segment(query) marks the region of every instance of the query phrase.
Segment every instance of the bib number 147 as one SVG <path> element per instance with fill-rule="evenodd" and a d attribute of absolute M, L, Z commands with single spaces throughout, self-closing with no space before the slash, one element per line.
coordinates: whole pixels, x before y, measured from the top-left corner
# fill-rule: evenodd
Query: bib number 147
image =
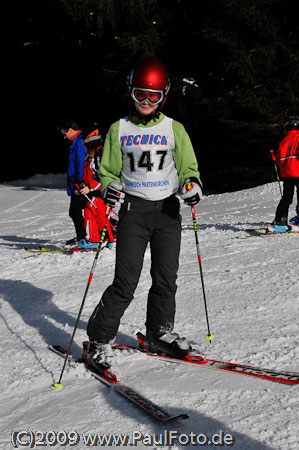
<path fill-rule="evenodd" d="M 128 152 L 127 155 L 129 159 L 130 168 L 131 172 L 135 172 L 137 167 L 146 169 L 148 171 L 152 171 L 154 164 L 151 157 L 151 152 L 149 151 L 143 151 L 138 161 L 136 163 L 135 158 L 135 156 L 133 152 Z M 163 167 L 165 159 L 167 152 L 167 150 L 158 150 L 157 149 L 156 154 L 160 156 L 158 164 L 158 170 L 163 170 Z"/>

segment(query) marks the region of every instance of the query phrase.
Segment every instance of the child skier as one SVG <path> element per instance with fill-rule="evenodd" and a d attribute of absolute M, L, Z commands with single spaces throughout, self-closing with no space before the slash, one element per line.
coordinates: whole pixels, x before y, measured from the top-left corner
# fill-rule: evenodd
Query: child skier
<path fill-rule="evenodd" d="M 176 282 L 179 259 L 181 232 L 181 222 L 179 200 L 175 197 L 178 192 L 187 204 L 194 205 L 198 203 L 202 194 L 196 157 L 190 139 L 182 124 L 167 117 L 161 111 L 167 97 L 170 86 L 166 68 L 158 58 L 150 57 L 140 62 L 132 71 L 128 79 L 129 92 L 132 100 L 132 112 L 126 117 L 112 124 L 106 137 L 99 173 L 104 200 L 111 207 L 121 204 L 119 216 L 114 282 L 105 291 L 98 305 L 89 320 L 87 331 L 90 341 L 85 346 L 83 354 L 88 364 L 93 366 L 115 379 L 111 343 L 116 336 L 122 315 L 131 302 L 140 277 L 145 250 L 149 243 L 151 251 L 151 269 L 152 285 L 148 294 L 147 304 L 146 335 L 149 347 L 154 351 L 165 350 L 165 345 L 168 353 L 176 355 L 177 349 L 186 353 L 191 352 L 191 347 L 185 339 L 172 332 L 174 326 Z"/>
<path fill-rule="evenodd" d="M 275 155 L 276 163 L 280 170 L 280 175 L 283 182 L 283 194 L 277 208 L 273 225 L 273 231 L 278 232 L 287 231 L 291 229 L 295 230 L 299 230 L 299 117 L 291 116 L 287 120 L 284 126 L 285 127 L 286 135 L 280 143 L 277 151 Z M 290 226 L 288 223 L 288 216 L 289 208 L 293 200 L 295 186 L 297 190 L 297 199 L 296 216 L 290 220 Z"/>
<path fill-rule="evenodd" d="M 103 153 L 102 138 L 98 129 L 91 130 L 87 131 L 82 134 L 82 141 L 87 151 L 87 155 L 84 166 L 83 173 L 83 183 L 81 186 L 80 193 L 88 197 L 91 201 L 87 201 L 84 211 L 84 217 L 86 238 L 81 240 L 78 244 L 78 248 L 97 248 L 99 244 L 101 233 L 105 225 L 106 219 L 107 206 L 101 197 L 100 190 L 101 186 L 98 175 L 102 154 Z M 107 231 L 108 246 L 111 246 L 114 240 L 115 228 L 109 223 L 107 227 Z"/>

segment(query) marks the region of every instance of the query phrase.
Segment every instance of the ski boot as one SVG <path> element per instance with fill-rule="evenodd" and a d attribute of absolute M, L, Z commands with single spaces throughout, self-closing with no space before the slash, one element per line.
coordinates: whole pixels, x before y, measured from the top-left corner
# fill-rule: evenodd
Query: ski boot
<path fill-rule="evenodd" d="M 277 232 L 281 233 L 282 232 L 288 232 L 290 229 L 291 228 L 287 225 L 274 224 L 273 227 L 274 233 Z"/>
<path fill-rule="evenodd" d="M 78 246 L 79 249 L 94 249 L 98 248 L 99 244 L 99 243 L 90 242 L 85 240 L 86 239 L 83 239 L 79 241 Z"/>
<path fill-rule="evenodd" d="M 299 231 L 299 215 L 297 215 L 291 219 L 290 220 L 289 222 L 291 227 L 291 231 L 297 231 L 295 232 Z"/>
<path fill-rule="evenodd" d="M 169 332 L 161 336 L 154 335 L 151 331 L 147 331 L 147 337 L 138 331 L 137 336 L 139 343 L 140 350 L 142 351 L 160 355 L 163 356 L 169 356 L 180 360 L 195 361 L 200 364 L 207 362 L 206 355 L 196 349 L 193 349 L 190 344 L 185 338 L 181 338 L 178 334 Z"/>
<path fill-rule="evenodd" d="M 270 233 L 281 233 L 290 231 L 290 227 L 287 223 L 287 219 L 283 217 L 282 220 L 278 221 L 279 220 L 274 221 L 271 225 L 267 225 L 267 231 Z"/>
<path fill-rule="evenodd" d="M 103 344 L 95 342 L 85 341 L 83 344 L 83 350 L 82 359 L 88 368 L 94 372 L 102 376 L 111 382 L 117 382 L 118 380 L 117 368 L 115 366 L 115 354 L 114 354 L 110 343 Z"/>
<path fill-rule="evenodd" d="M 167 355 L 178 358 L 184 358 L 192 351 L 192 347 L 186 339 L 181 337 L 177 333 L 168 332 L 161 336 L 159 336 L 148 330 L 147 331 L 147 335 L 145 336 L 140 333 L 136 334 L 139 341 L 141 350 L 149 352 L 158 354 Z"/>

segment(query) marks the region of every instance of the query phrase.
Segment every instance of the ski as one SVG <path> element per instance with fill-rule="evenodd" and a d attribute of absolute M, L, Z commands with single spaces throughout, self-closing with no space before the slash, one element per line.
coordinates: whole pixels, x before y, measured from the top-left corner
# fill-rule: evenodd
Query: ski
<path fill-rule="evenodd" d="M 35 253 L 39 254 L 44 253 L 66 253 L 83 252 L 87 252 L 94 251 L 98 250 L 96 248 L 92 249 L 82 249 L 76 246 L 77 247 L 69 248 L 51 248 L 39 247 L 36 249 L 30 249 L 26 247 L 24 247 L 24 250 L 30 253 Z"/>
<path fill-rule="evenodd" d="M 114 344 L 114 348 L 122 350 L 126 349 L 129 350 L 139 351 L 143 353 L 147 356 L 156 358 L 167 362 L 187 364 L 195 365 L 202 368 L 217 370 L 221 370 L 232 373 L 251 376 L 256 378 L 289 385 L 294 385 L 299 384 L 299 373 L 295 372 L 283 371 L 258 367 L 249 365 L 227 362 L 204 358 L 202 355 L 189 355 L 185 358 L 176 358 L 171 356 L 160 354 L 152 353 L 138 346 L 131 346 L 119 344 Z M 141 343 L 147 338 L 141 333 L 137 333 L 137 337 L 141 345 Z"/>
<path fill-rule="evenodd" d="M 75 359 L 69 354 L 69 360 L 77 363 L 81 363 L 85 364 L 86 369 L 90 372 L 92 376 L 107 386 L 111 387 L 115 391 L 129 400 L 148 413 L 153 417 L 158 420 L 164 423 L 181 419 L 186 419 L 189 417 L 187 414 L 171 415 L 170 414 L 135 390 L 119 381 L 110 379 L 106 377 L 102 374 L 97 372 L 92 368 L 84 363 L 84 361 Z M 63 358 L 66 358 L 67 353 L 66 350 L 59 346 L 48 346 L 49 349 Z"/>
<path fill-rule="evenodd" d="M 298 235 L 299 233 L 299 231 L 289 231 L 275 232 L 271 232 L 266 228 L 262 228 L 264 229 L 250 230 L 244 230 L 250 234 L 246 235 L 238 236 L 236 238 L 240 239 L 244 239 L 258 237 L 280 236 L 285 235 Z"/>

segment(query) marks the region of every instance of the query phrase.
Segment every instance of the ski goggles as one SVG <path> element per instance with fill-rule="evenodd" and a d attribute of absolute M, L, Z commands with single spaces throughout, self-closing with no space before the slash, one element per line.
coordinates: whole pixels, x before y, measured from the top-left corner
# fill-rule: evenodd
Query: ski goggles
<path fill-rule="evenodd" d="M 164 95 L 164 94 L 163 90 L 153 90 L 147 89 L 133 88 L 131 94 L 132 99 L 136 102 L 140 104 L 145 103 L 143 102 L 148 101 L 150 105 L 154 106 L 162 102 Z"/>

